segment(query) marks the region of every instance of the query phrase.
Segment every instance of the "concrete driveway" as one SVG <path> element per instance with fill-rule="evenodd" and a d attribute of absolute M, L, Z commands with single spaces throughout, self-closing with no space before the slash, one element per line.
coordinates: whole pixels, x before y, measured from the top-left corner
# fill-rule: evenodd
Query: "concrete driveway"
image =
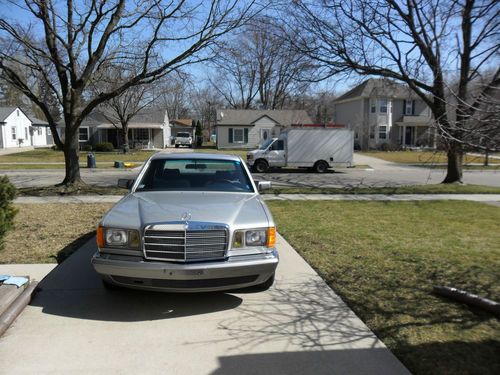
<path fill-rule="evenodd" d="M 280 236 L 278 243 L 281 259 L 275 287 L 264 293 L 174 294 L 152 293 L 124 290 L 111 292 L 104 289 L 89 262 L 95 248 L 92 240 L 39 283 L 41 290 L 0 340 L 0 372 L 7 374 L 34 373 L 62 373 L 221 374 L 407 374 L 407 370 L 400 363 L 287 243 Z"/>

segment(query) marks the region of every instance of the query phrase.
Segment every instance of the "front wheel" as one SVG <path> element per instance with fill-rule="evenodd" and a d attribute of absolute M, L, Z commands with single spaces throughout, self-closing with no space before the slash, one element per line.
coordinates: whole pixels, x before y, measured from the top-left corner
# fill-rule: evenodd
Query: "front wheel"
<path fill-rule="evenodd" d="M 313 168 L 314 168 L 315 173 L 325 173 L 328 169 L 328 164 L 324 161 L 317 161 Z"/>
<path fill-rule="evenodd" d="M 257 160 L 254 165 L 254 170 L 259 173 L 265 173 L 268 169 L 269 167 L 267 162 L 263 160 Z"/>

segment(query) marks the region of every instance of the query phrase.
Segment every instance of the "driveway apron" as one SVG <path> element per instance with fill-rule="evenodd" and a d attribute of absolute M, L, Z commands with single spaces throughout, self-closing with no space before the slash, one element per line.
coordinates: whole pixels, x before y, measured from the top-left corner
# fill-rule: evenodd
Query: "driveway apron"
<path fill-rule="evenodd" d="M 255 293 L 248 292 L 197 294 L 170 294 L 124 290 L 106 291 L 90 265 L 91 254 L 96 250 L 93 240 L 89 242 L 61 265 L 53 270 L 40 284 L 41 290 L 0 340 L 0 374 L 43 373 L 65 373 L 223 374 L 407 374 L 407 370 L 364 324 L 322 280 L 283 238 L 279 236 L 278 245 L 281 259 L 275 286 L 267 292 Z"/>

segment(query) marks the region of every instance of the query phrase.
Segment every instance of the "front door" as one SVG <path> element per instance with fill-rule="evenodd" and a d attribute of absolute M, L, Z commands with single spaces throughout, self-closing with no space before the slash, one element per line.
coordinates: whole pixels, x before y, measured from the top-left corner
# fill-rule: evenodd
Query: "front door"
<path fill-rule="evenodd" d="M 405 132 L 405 145 L 408 146 L 412 146 L 414 143 L 414 127 L 406 127 Z"/>
<path fill-rule="evenodd" d="M 260 144 L 262 144 L 266 142 L 267 140 L 271 138 L 271 129 L 267 128 L 262 128 L 264 129 L 260 129 Z"/>

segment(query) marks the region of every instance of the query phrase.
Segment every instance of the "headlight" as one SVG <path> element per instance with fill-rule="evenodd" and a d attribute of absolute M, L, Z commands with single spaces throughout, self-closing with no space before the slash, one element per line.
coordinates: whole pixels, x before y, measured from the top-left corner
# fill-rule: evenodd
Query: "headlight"
<path fill-rule="evenodd" d="M 139 232 L 136 230 L 123 229 L 115 228 L 107 228 L 99 227 L 97 231 L 97 243 L 99 247 L 116 247 L 139 248 L 140 246 L 140 239 Z"/>
<path fill-rule="evenodd" d="M 247 160 L 253 160 L 253 154 L 247 154 Z"/>
<path fill-rule="evenodd" d="M 263 228 L 244 230 L 238 230 L 234 232 L 232 248 L 240 248 L 247 247 L 260 246 L 273 247 L 275 243 L 276 236 L 274 227 L 269 227 L 267 228 Z"/>

